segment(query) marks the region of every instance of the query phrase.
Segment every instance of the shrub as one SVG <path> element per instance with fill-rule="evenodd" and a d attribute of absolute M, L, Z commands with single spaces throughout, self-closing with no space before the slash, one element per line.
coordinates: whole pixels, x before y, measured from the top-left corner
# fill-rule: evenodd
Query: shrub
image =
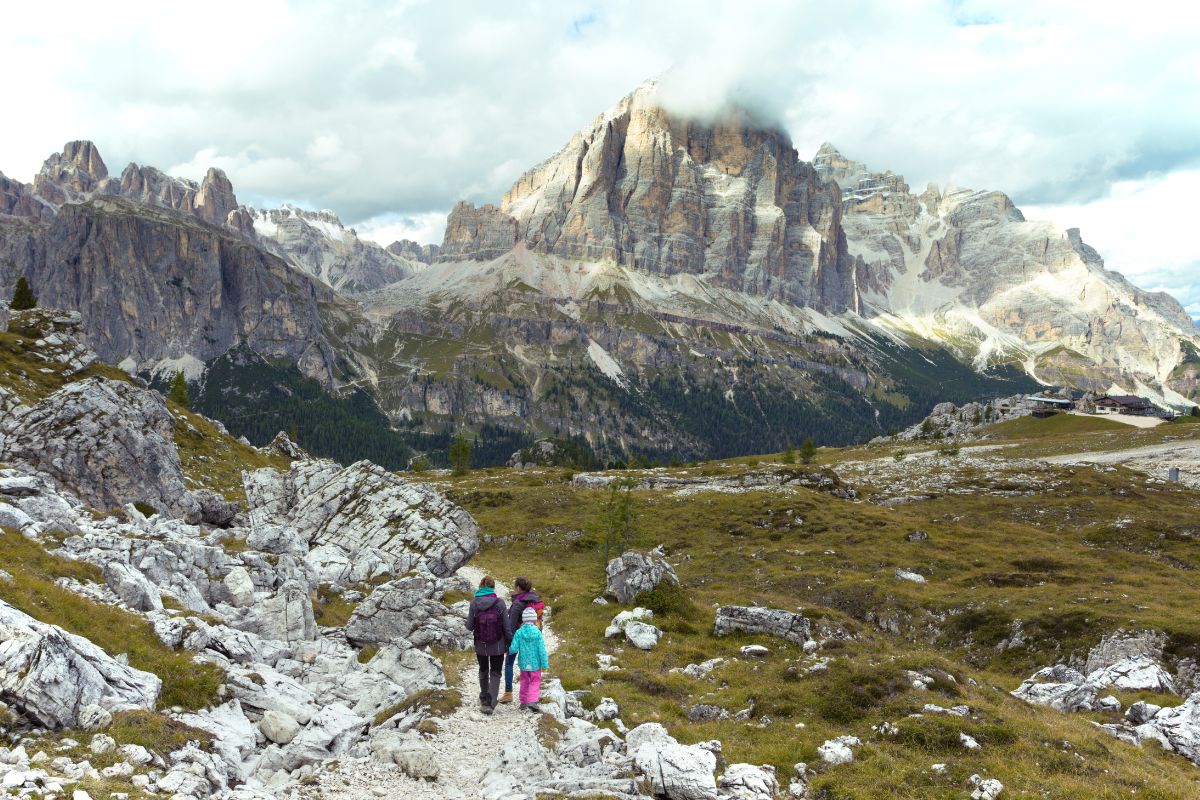
<path fill-rule="evenodd" d="M 903 693 L 909 688 L 909 684 L 902 672 L 894 667 L 883 666 L 874 668 L 855 665 L 837 673 L 826 681 L 822 691 L 818 693 L 815 708 L 822 718 L 831 722 L 846 724 L 857 722 L 892 698 Z"/>
<path fill-rule="evenodd" d="M 950 752 L 954 753 L 961 752 L 963 748 L 960 737 L 963 727 L 961 722 L 942 717 L 927 716 L 919 718 L 902 719 L 897 726 L 899 730 L 895 737 L 895 741 L 908 747 L 922 750 L 932 754 Z"/>
<path fill-rule="evenodd" d="M 631 602 L 635 606 L 640 606 L 651 610 L 658 616 L 676 615 L 684 619 L 695 619 L 698 614 L 698 609 L 681 586 L 664 581 L 651 591 L 638 594 Z"/>

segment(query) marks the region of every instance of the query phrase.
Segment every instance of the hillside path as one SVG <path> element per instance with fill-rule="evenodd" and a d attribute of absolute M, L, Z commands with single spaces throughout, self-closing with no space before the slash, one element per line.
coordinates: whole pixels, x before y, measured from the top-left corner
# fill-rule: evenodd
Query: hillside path
<path fill-rule="evenodd" d="M 481 794 L 483 776 L 496 760 L 504 744 L 522 732 L 534 728 L 540 715 L 521 710 L 515 694 L 513 703 L 498 705 L 492 716 L 484 715 L 478 708 L 478 673 L 472 657 L 454 687 L 460 691 L 464 702 L 448 718 L 438 720 L 439 733 L 427 740 L 435 753 L 442 773 L 436 783 L 413 780 L 394 766 L 381 764 L 373 759 L 345 759 L 334 769 L 320 773 L 318 785 L 307 787 L 299 796 L 306 798 L 347 798 L 351 800 L 373 800 L 386 797 L 410 800 L 478 800 Z M 547 651 L 552 654 L 558 649 L 558 639 L 551 628 L 551 614 L 546 614 L 544 628 Z M 473 566 L 464 566 L 458 573 L 476 587 L 486 572 Z M 508 602 L 511 595 L 510 587 L 497 582 L 497 592 Z"/>

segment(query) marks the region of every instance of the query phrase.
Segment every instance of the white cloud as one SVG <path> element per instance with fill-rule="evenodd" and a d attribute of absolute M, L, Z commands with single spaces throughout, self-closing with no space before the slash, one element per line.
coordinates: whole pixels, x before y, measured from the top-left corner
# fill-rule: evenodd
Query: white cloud
<path fill-rule="evenodd" d="M 849 156 L 902 173 L 918 188 L 930 181 L 1004 190 L 1020 205 L 1079 228 L 1116 269 L 1200 303 L 1190 286 L 1188 251 L 1171 204 L 1200 163 L 1200 14 L 1139 13 L 1127 3 L 1065 1 L 1034 3 L 970 0 L 841 3 L 747 0 L 725 3 L 560 0 L 554 3 L 419 0 L 347 4 L 274 0 L 177 4 L 138 0 L 111 7 L 88 2 L 11 5 L 0 28 L 0 50 L 21 76 L 3 84 L 4 125 L 0 170 L 28 181 L 47 154 L 71 138 L 93 138 L 114 172 L 133 159 L 198 179 L 209 165 L 227 170 L 242 201 L 269 205 L 284 200 L 335 211 L 361 230 L 410 231 L 408 238 L 438 238 L 431 209 L 449 209 L 458 198 L 495 203 L 513 178 L 557 150 L 582 126 L 646 78 L 661 75 L 672 102 L 702 114 L 733 96 L 785 124 L 803 157 L 810 158 L 822 141 L 833 141 Z"/>
<path fill-rule="evenodd" d="M 357 223 L 354 227 L 360 238 L 372 241 L 385 246 L 397 241 L 406 239 L 420 243 L 440 243 L 443 237 L 446 221 L 446 212 L 435 211 L 412 214 L 384 214 Z"/>

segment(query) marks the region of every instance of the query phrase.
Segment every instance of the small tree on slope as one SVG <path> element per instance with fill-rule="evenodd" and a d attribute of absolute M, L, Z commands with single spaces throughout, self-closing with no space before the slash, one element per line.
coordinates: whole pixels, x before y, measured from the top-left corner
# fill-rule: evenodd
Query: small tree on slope
<path fill-rule="evenodd" d="M 26 278 L 22 276 L 18 280 L 15 286 L 13 297 L 10 304 L 10 309 L 17 311 L 26 310 L 36 308 L 37 304 L 37 300 Z"/>
<path fill-rule="evenodd" d="M 813 463 L 816 453 L 816 447 L 811 437 L 807 437 L 801 446 L 799 453 L 800 461 L 805 464 Z"/>
<path fill-rule="evenodd" d="M 460 434 L 451 443 L 448 454 L 453 476 L 462 476 L 468 474 L 470 470 L 471 452 L 471 446 L 464 436 Z"/>
<path fill-rule="evenodd" d="M 171 384 L 168 396 L 169 400 L 186 409 L 190 407 L 186 379 L 181 371 L 175 374 Z"/>

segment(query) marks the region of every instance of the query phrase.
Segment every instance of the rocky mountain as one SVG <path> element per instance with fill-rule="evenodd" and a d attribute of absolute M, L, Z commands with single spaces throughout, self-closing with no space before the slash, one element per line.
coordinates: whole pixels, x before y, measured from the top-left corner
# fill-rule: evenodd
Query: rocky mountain
<path fill-rule="evenodd" d="M 400 281 L 414 274 L 432 259 L 432 253 L 409 243 L 396 242 L 387 249 L 373 242 L 359 239 L 354 229 L 346 229 L 335 213 L 328 210 L 310 212 L 288 204 L 278 209 L 248 211 L 254 231 L 265 248 L 342 293 L 352 295 Z"/>
<path fill-rule="evenodd" d="M 1031 376 L 1045 383 L 1104 390 L 1114 385 L 1165 396 L 1168 401 L 1186 401 L 1192 389 L 1172 377 L 1196 339 L 1195 326 L 1178 302 L 1168 294 L 1143 292 L 1116 273 L 1106 270 L 1098 253 L 1083 241 L 1078 229 L 1060 229 L 1047 222 L 1028 221 L 1004 193 L 931 186 L 917 196 L 899 175 L 873 172 L 825 144 L 813 161 L 822 178 L 842 186 L 843 225 L 849 250 L 859 262 L 861 313 L 881 329 L 945 344 L 981 368 L 993 363 L 1018 363 Z"/>
<path fill-rule="evenodd" d="M 0 241 L 6 284 L 23 274 L 32 280 L 43 304 L 79 310 L 87 342 L 108 361 L 121 363 L 133 371 L 183 370 L 194 377 L 207 362 L 242 341 L 272 357 L 285 358 L 329 384 L 358 371 L 353 356 L 357 342 L 369 338 L 356 306 L 318 281 L 303 274 L 225 228 L 207 224 L 193 215 L 135 202 L 119 196 L 100 195 L 83 203 L 64 203 L 49 221 L 0 217 Z"/>
<path fill-rule="evenodd" d="M 439 261 L 493 258 L 519 242 L 531 251 L 589 263 L 611 262 L 653 275 L 700 275 L 716 286 L 831 313 L 857 309 L 854 269 L 840 230 L 841 210 L 837 188 L 822 181 L 812 165 L 801 161 L 785 134 L 734 112 L 712 124 L 674 116 L 660 105 L 656 85 L 648 82 L 574 136 L 561 151 L 519 178 L 504 196 L 498 209 L 460 204 L 451 212 Z"/>
<path fill-rule="evenodd" d="M 451 432 L 466 427 L 481 434 L 481 448 L 509 454 L 543 436 L 585 441 L 604 458 L 713 456 L 780 449 L 809 435 L 830 444 L 860 440 L 916 423 L 938 402 L 1011 395 L 1047 383 L 1148 393 L 1185 405 L 1197 390 L 1200 337 L 1175 300 L 1139 290 L 1108 269 L 1077 233 L 1026 220 L 1003 193 L 931 188 L 917 196 L 897 173 L 877 173 L 826 145 L 806 163 L 779 129 L 735 108 L 713 120 L 699 121 L 671 112 L 649 82 L 583 128 L 561 151 L 517 179 L 496 205 L 456 204 L 440 247 L 398 241 L 386 248 L 361 239 L 332 212 L 241 207 L 226 176 L 215 168 L 198 184 L 133 164 L 113 179 L 93 145 L 75 141 L 49 159 L 31 185 L 1 178 L 0 267 L 7 282 L 24 273 L 50 302 L 81 311 L 89 341 L 103 356 L 141 370 L 186 368 L 193 376 L 240 344 L 258 353 L 220 361 L 221 385 L 202 386 L 208 412 L 246 419 L 253 399 L 277 398 L 267 414 L 296 419 L 296 377 L 266 387 L 246 370 L 275 358 L 294 363 L 329 390 L 354 389 L 349 408 L 367 408 L 420 450 L 439 451 Z M 388 464 L 407 462 L 408 450 L 372 456 Z M 265 423 L 239 432 L 260 437 L 274 433 Z"/>

